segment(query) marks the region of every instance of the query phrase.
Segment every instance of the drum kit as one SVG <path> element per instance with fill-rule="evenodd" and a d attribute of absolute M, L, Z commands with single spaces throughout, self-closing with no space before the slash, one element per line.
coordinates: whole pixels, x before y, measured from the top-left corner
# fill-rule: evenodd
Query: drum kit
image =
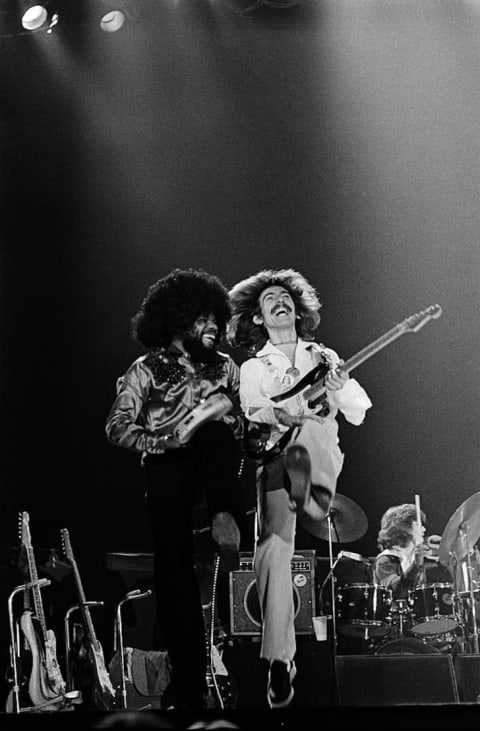
<path fill-rule="evenodd" d="M 464 501 L 452 515 L 432 553 L 425 558 L 426 578 L 429 565 L 434 573 L 443 573 L 441 581 L 423 583 L 410 590 L 405 599 L 393 599 L 391 590 L 373 583 L 373 560 L 342 550 L 333 558 L 333 543 L 349 543 L 357 540 L 365 534 L 368 522 L 363 510 L 352 500 L 338 493 L 325 505 L 326 517 L 321 521 L 315 521 L 304 515 L 299 517 L 303 527 L 313 536 L 328 541 L 330 550 L 330 569 L 320 589 L 320 604 L 327 607 L 332 626 L 333 652 L 338 653 L 337 641 L 360 641 L 360 648 L 352 651 L 370 654 L 412 654 L 446 652 L 479 654 L 478 627 L 480 604 L 480 554 L 475 545 L 480 537 L 480 491 Z M 336 566 L 342 558 L 368 563 L 372 583 L 345 583 L 337 587 Z M 323 601 L 323 592 L 329 581 L 331 588 L 330 602 Z M 320 503 L 328 498 L 317 497 Z"/>

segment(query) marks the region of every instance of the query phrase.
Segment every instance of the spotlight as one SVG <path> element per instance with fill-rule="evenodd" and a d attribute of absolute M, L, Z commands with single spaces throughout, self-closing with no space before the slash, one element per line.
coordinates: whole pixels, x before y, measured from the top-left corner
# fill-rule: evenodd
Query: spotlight
<path fill-rule="evenodd" d="M 113 33 L 120 30 L 128 20 L 130 22 L 136 19 L 138 12 L 138 7 L 134 0 L 101 0 L 98 4 L 96 12 L 100 29 L 107 33 Z"/>
<path fill-rule="evenodd" d="M 21 18 L 21 22 L 24 29 L 31 31 L 37 30 L 43 27 L 46 23 L 48 16 L 48 11 L 45 6 L 38 4 L 30 4 L 25 10 Z"/>
<path fill-rule="evenodd" d="M 120 10 L 113 10 L 106 13 L 101 17 L 100 22 L 100 26 L 103 31 L 110 33 L 115 32 L 121 29 L 125 22 L 126 18 L 125 13 Z"/>

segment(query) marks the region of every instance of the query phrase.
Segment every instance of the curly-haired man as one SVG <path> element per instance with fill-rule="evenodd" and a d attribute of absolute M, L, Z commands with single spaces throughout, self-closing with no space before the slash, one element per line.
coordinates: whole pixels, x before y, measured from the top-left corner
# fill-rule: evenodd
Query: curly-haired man
<path fill-rule="evenodd" d="M 218 351 L 218 345 L 225 332 L 231 312 L 227 290 L 218 278 L 201 270 L 176 269 L 150 286 L 137 314 L 132 319 L 132 335 L 147 351 L 134 361 L 117 383 L 117 394 L 107 419 L 106 434 L 111 443 L 140 453 L 146 486 L 146 505 L 154 543 L 154 579 L 157 598 L 158 625 L 170 660 L 177 708 L 196 710 L 205 704 L 207 652 L 200 589 L 195 569 L 193 511 L 200 498 L 205 499 L 211 522 L 211 536 L 219 547 L 221 570 L 231 571 L 239 565 L 240 532 L 245 525 L 239 474 L 243 420 L 238 400 L 239 368 L 229 356 Z"/>
<path fill-rule="evenodd" d="M 419 523 L 415 504 L 407 503 L 391 507 L 382 515 L 378 537 L 378 545 L 381 550 L 374 561 L 374 582 L 392 591 L 392 597 L 396 599 L 408 599 L 408 592 L 421 582 L 424 569 L 424 559 L 430 548 L 424 543 L 425 525 L 425 514 L 420 510 L 421 523 Z"/>
<path fill-rule="evenodd" d="M 262 614 L 262 639 L 261 656 L 269 662 L 267 699 L 271 707 L 282 707 L 290 704 L 294 692 L 292 684 L 296 671 L 294 659 L 296 649 L 291 571 L 297 513 L 307 515 L 312 520 L 323 520 L 343 465 L 343 455 L 339 447 L 336 415 L 340 411 L 349 422 L 360 425 L 371 402 L 364 389 L 341 368 L 341 362 L 336 352 L 313 341 L 313 333 L 320 321 L 320 304 L 315 290 L 300 273 L 292 269 L 262 271 L 236 284 L 230 292 L 233 315 L 229 327 L 229 339 L 232 344 L 243 348 L 251 357 L 242 364 L 240 375 L 240 397 L 243 410 L 250 425 L 250 447 L 258 458 L 257 482 L 258 504 L 254 567 Z M 324 367 L 325 394 L 312 409 L 295 393 L 283 401 L 281 397 L 318 366 Z"/>

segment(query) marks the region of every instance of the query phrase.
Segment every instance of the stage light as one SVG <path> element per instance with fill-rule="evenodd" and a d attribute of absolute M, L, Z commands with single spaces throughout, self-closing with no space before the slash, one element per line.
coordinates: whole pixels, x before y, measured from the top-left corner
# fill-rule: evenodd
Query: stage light
<path fill-rule="evenodd" d="M 111 33 L 120 30 L 124 24 L 126 19 L 125 13 L 120 10 L 113 10 L 106 13 L 101 17 L 100 22 L 100 26 L 103 31 Z"/>
<path fill-rule="evenodd" d="M 31 31 L 37 30 L 43 27 L 46 23 L 48 16 L 48 11 L 45 6 L 38 4 L 30 4 L 30 6 L 26 8 L 22 15 L 21 22 L 24 29 Z"/>

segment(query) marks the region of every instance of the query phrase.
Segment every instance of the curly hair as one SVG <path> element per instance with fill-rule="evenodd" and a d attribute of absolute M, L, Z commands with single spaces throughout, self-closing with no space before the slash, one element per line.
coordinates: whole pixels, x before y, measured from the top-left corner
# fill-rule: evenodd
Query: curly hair
<path fill-rule="evenodd" d="M 150 286 L 139 310 L 131 320 L 132 338 L 148 349 L 169 345 L 173 337 L 184 334 L 190 331 L 198 317 L 202 315 L 214 314 L 218 328 L 216 343 L 225 335 L 227 323 L 231 315 L 228 291 L 219 278 L 200 269 L 174 269 L 170 274 L 160 279 Z"/>
<path fill-rule="evenodd" d="M 417 519 L 416 506 L 413 504 L 404 504 L 396 506 L 390 507 L 384 514 L 381 519 L 381 525 L 378 537 L 378 545 L 380 549 L 392 548 L 395 545 L 403 547 L 407 546 L 412 540 L 412 530 L 413 522 Z M 420 510 L 421 521 L 425 523 L 425 514 Z"/>
<path fill-rule="evenodd" d="M 315 290 L 300 273 L 292 269 L 285 269 L 275 270 L 265 269 L 237 283 L 230 291 L 230 300 L 232 308 L 232 317 L 228 326 L 227 339 L 230 344 L 244 349 L 249 355 L 254 355 L 265 343 L 268 339 L 268 334 L 266 328 L 253 322 L 253 316 L 260 313 L 259 297 L 266 288 L 273 286 L 280 286 L 287 290 L 293 300 L 297 316 L 296 325 L 297 334 L 307 340 L 313 340 L 313 333 L 318 326 L 320 321 L 319 311 L 321 306 Z"/>

